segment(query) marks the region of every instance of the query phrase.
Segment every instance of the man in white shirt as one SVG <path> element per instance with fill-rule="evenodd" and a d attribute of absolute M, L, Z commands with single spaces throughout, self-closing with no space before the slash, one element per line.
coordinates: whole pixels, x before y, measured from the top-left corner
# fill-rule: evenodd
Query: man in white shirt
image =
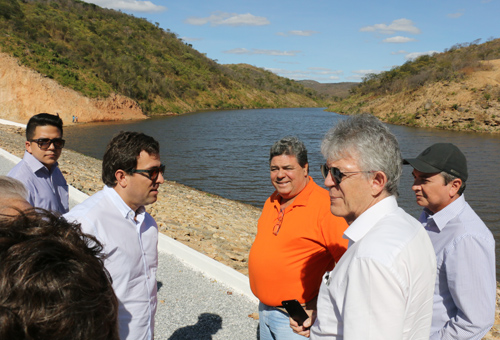
<path fill-rule="evenodd" d="M 121 132 L 112 139 L 106 149 L 103 159 L 102 179 L 106 186 L 102 190 L 75 207 L 65 217 L 69 220 L 74 220 L 81 223 L 83 231 L 96 237 L 104 245 L 105 265 L 113 280 L 113 288 L 119 301 L 119 331 L 121 340 L 152 340 L 154 336 L 154 318 L 157 306 L 157 289 L 156 274 L 158 263 L 157 245 L 158 241 L 158 231 L 156 222 L 145 210 L 144 206 L 156 202 L 159 185 L 163 183 L 165 166 L 160 163 L 159 144 L 155 139 L 142 133 L 132 132 Z"/>
<path fill-rule="evenodd" d="M 418 221 L 399 208 L 396 200 L 397 188 L 402 169 L 402 162 L 398 143 L 394 135 L 375 117 L 364 114 L 350 117 L 340 122 L 328 132 L 323 140 L 321 150 L 327 161 L 321 169 L 330 194 L 332 213 L 345 219 L 349 226 L 343 236 L 349 240 L 349 248 L 332 271 L 325 274 L 318 297 L 317 312 L 300 327 L 291 320 L 291 326 L 297 333 L 316 339 L 353 339 L 362 340 L 381 339 L 385 340 L 418 339 L 428 339 L 431 322 L 436 260 L 433 247 L 427 234 Z"/>

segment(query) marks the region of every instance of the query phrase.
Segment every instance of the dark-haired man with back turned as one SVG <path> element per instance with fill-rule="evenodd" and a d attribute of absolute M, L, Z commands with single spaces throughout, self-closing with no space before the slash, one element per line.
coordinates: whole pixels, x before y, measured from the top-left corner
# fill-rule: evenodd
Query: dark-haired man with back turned
<path fill-rule="evenodd" d="M 101 254 L 102 246 L 96 239 L 83 233 L 78 224 L 69 223 L 64 219 L 41 209 L 5 215 L 0 210 L 0 339 L 77 340 L 119 340 L 117 319 L 118 303 L 112 288 L 110 277 L 104 268 Z"/>
<path fill-rule="evenodd" d="M 25 146 L 26 150 L 23 159 L 9 171 L 8 175 L 22 182 L 28 191 L 27 201 L 34 207 L 41 208 L 56 212 L 63 213 L 68 212 L 69 204 L 68 185 L 58 166 L 57 159 L 58 161 L 65 143 L 63 137 L 63 122 L 59 116 L 46 113 L 40 113 L 30 118 L 26 128 L 26 139 Z"/>
<path fill-rule="evenodd" d="M 105 265 L 113 280 L 113 287 L 119 301 L 119 328 L 121 340 L 152 340 L 154 336 L 154 321 L 157 305 L 157 289 L 156 274 L 158 263 L 157 245 L 158 241 L 158 231 L 156 222 L 145 210 L 144 206 L 156 202 L 159 185 L 165 181 L 163 175 L 165 168 L 160 162 L 159 145 L 155 139 L 142 133 L 134 132 L 121 132 L 108 143 L 102 162 L 102 178 L 105 185 L 103 189 L 72 209 L 65 217 L 70 220 L 75 220 L 81 223 L 83 231 L 96 237 L 104 245 Z"/>

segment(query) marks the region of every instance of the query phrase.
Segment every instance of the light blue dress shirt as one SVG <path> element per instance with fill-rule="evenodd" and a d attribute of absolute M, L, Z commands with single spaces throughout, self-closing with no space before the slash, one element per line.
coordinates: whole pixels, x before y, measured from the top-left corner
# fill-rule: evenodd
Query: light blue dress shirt
<path fill-rule="evenodd" d="M 154 319 L 157 307 L 157 288 L 156 275 L 158 264 L 158 231 L 156 221 L 141 207 L 136 213 L 127 205 L 113 188 L 106 187 L 73 208 L 69 213 L 64 215 L 67 220 L 80 222 L 84 232 L 95 236 L 104 246 L 103 252 L 108 256 L 103 263 L 113 279 L 113 288 L 119 301 L 119 331 L 121 340 L 152 340 L 154 335 Z"/>
<path fill-rule="evenodd" d="M 32 206 L 45 209 L 63 214 L 69 211 L 69 202 L 68 185 L 56 163 L 52 166 L 50 170 L 39 161 L 31 154 L 25 151 L 23 159 L 15 166 L 11 169 L 7 175 L 21 181 L 25 186 L 28 192 L 27 200 Z"/>
<path fill-rule="evenodd" d="M 424 209 L 419 219 L 426 229 L 435 249 L 437 260 L 437 271 L 433 310 L 433 316 L 430 339 L 481 339 L 494 324 L 496 292 L 495 255 L 495 242 L 491 232 L 466 201 L 463 195 L 440 211 L 433 215 L 429 210 Z"/>

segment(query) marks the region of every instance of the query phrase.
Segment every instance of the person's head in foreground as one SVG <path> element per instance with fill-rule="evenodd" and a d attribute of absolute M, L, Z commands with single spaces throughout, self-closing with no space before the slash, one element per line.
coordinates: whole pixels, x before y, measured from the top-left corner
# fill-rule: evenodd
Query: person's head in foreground
<path fill-rule="evenodd" d="M 309 169 L 307 154 L 307 150 L 303 142 L 295 137 L 286 137 L 274 143 L 270 150 L 270 155 L 269 160 L 271 181 L 281 198 L 282 205 L 290 201 L 302 191 L 308 183 L 309 179 L 308 175 Z"/>
<path fill-rule="evenodd" d="M 18 180 L 11 177 L 5 176 L 0 176 L 0 215 L 6 216 L 13 216 L 17 215 L 20 211 L 24 211 L 32 208 L 32 206 L 28 203 L 26 199 L 27 195 L 27 191 L 23 184 Z"/>
<path fill-rule="evenodd" d="M 112 288 L 109 276 L 100 257 L 102 246 L 94 237 L 82 233 L 78 224 L 73 224 L 44 210 L 33 210 L 8 219 L 0 218 L 0 339 L 95 340 L 119 340 L 117 322 L 118 303 Z"/>
<path fill-rule="evenodd" d="M 59 116 L 46 113 L 40 113 L 30 118 L 26 128 L 26 138 L 25 147 L 27 152 L 33 155 L 33 156 L 50 170 L 52 166 L 56 163 L 60 156 L 65 143 L 63 136 L 63 122 Z"/>
<path fill-rule="evenodd" d="M 129 207 L 135 211 L 140 207 L 156 202 L 157 198 L 159 185 L 164 182 L 164 176 L 165 166 L 160 163 L 159 144 L 154 138 L 138 132 L 120 132 L 118 135 L 114 136 L 107 146 L 103 159 L 102 168 L 102 177 L 104 184 L 111 188 L 115 189 Z"/>
<path fill-rule="evenodd" d="M 321 167 L 322 173 L 325 178 L 325 184 L 329 189 L 331 200 L 331 210 L 334 215 L 342 217 L 350 224 L 366 210 L 386 197 L 397 194 L 397 189 L 402 170 L 400 149 L 395 136 L 376 117 L 366 114 L 360 114 L 349 118 L 340 122 L 325 135 L 321 147 L 321 151 L 327 162 Z"/>
<path fill-rule="evenodd" d="M 427 148 L 414 159 L 405 159 L 403 164 L 410 164 L 414 169 L 412 173 L 414 178 L 414 183 L 411 189 L 415 192 L 417 204 L 427 209 L 433 213 L 436 213 L 441 210 L 454 201 L 465 191 L 466 181 L 468 177 L 467 162 L 463 153 L 454 145 L 450 143 L 436 143 Z"/>

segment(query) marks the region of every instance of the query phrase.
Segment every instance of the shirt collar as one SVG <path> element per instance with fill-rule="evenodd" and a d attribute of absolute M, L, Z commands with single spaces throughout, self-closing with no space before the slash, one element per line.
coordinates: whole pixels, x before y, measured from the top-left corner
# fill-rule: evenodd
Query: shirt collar
<path fill-rule="evenodd" d="M 422 215 L 423 215 L 420 221 L 422 223 L 429 223 L 430 220 L 433 220 L 437 228 L 441 231 L 447 225 L 449 221 L 455 217 L 458 213 L 464 209 L 466 203 L 463 193 L 454 201 L 441 210 L 434 214 L 429 210 L 425 207 Z"/>
<path fill-rule="evenodd" d="M 32 170 L 34 174 L 35 173 L 43 168 L 51 174 L 58 165 L 57 161 L 53 166 L 52 166 L 50 170 L 42 163 L 31 154 L 27 151 L 26 150 L 23 159 L 29 166 Z"/>
<path fill-rule="evenodd" d="M 398 204 L 396 199 L 393 195 L 385 198 L 368 209 L 364 212 L 348 227 L 344 233 L 344 236 L 348 238 L 350 245 L 358 241 L 364 237 L 382 217 L 398 209 Z"/>
<path fill-rule="evenodd" d="M 291 204 L 290 207 L 301 206 L 306 206 L 308 202 L 310 196 L 313 191 L 314 187 L 314 182 L 311 176 L 309 176 L 308 175 L 309 181 L 302 191 L 299 192 Z M 280 211 L 279 195 L 276 190 L 271 196 L 271 202 L 273 202 L 275 206 Z"/>
<path fill-rule="evenodd" d="M 136 222 L 142 222 L 144 218 L 145 212 L 145 207 L 141 206 L 137 211 L 132 210 L 124 201 L 114 188 L 109 187 L 105 186 L 103 190 L 107 196 L 111 199 L 119 211 L 122 216 L 126 219 L 132 220 Z"/>

